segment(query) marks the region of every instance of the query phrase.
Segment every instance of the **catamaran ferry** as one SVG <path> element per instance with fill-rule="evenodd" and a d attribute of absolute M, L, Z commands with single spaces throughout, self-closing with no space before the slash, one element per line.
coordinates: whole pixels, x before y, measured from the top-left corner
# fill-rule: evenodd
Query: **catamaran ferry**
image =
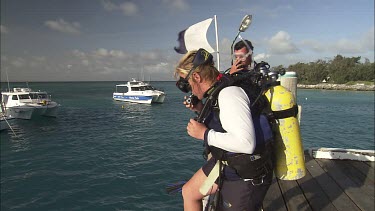
<path fill-rule="evenodd" d="M 113 99 L 119 101 L 124 101 L 131 102 L 148 104 L 155 103 L 163 103 L 166 95 L 163 91 L 158 90 L 147 83 L 142 81 L 139 81 L 133 78 L 130 82 L 129 80 L 126 84 L 120 84 L 116 85 L 116 90 L 113 94 Z"/>

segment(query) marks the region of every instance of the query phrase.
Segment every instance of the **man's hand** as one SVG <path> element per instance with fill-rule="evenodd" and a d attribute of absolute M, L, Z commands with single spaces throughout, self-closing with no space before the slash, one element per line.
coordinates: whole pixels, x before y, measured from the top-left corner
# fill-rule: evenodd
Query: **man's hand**
<path fill-rule="evenodd" d="M 230 70 L 230 74 L 231 74 L 235 73 L 244 69 L 244 65 L 242 59 L 236 59 L 233 64 Z"/>
<path fill-rule="evenodd" d="M 184 97 L 184 101 L 183 103 L 186 107 L 187 108 L 188 108 L 193 111 L 200 112 L 203 108 L 203 104 L 201 100 L 195 105 L 194 105 L 190 103 L 186 102 L 187 96 Z"/>
<path fill-rule="evenodd" d="M 190 121 L 187 126 L 187 131 L 190 136 L 197 139 L 204 140 L 204 134 L 207 129 L 207 127 L 202 123 L 200 123 L 194 120 L 195 119 L 190 119 Z"/>

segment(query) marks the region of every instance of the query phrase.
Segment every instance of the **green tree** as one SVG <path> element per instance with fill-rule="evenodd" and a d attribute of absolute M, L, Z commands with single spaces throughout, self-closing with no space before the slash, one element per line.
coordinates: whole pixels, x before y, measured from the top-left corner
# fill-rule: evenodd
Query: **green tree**
<path fill-rule="evenodd" d="M 361 57 L 344 57 L 341 55 L 336 55 L 333 60 L 327 61 L 320 59 L 314 62 L 306 63 L 308 64 L 299 62 L 295 64 L 289 65 L 288 71 L 293 71 L 297 73 L 298 83 L 303 84 L 314 84 L 321 83 L 325 79 L 329 77 L 330 79 L 329 83 L 336 83 L 341 84 L 346 83 L 350 81 L 375 81 L 375 75 L 375 68 L 374 62 L 370 63 L 369 59 L 365 58 L 365 63 L 360 63 Z M 280 65 L 274 68 L 276 69 L 283 67 Z"/>

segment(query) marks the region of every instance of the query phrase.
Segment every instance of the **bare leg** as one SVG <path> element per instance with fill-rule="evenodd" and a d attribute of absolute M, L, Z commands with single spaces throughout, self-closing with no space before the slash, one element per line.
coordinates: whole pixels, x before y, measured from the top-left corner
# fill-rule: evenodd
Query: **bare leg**
<path fill-rule="evenodd" d="M 184 202 L 184 210 L 187 211 L 199 211 L 203 209 L 202 204 L 202 199 L 205 195 L 203 195 L 199 192 L 199 188 L 200 188 L 207 177 L 204 173 L 202 169 L 199 169 L 187 183 L 183 186 L 182 191 L 183 198 Z M 217 185 L 215 184 L 214 183 L 213 187 L 206 195 L 209 194 L 215 193 L 217 189 Z"/>

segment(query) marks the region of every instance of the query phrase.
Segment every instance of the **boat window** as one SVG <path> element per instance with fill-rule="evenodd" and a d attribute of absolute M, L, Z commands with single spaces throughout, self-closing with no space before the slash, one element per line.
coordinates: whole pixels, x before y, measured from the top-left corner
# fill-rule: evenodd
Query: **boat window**
<path fill-rule="evenodd" d="M 146 86 L 146 90 L 155 90 L 155 88 L 151 86 Z"/>
<path fill-rule="evenodd" d="M 140 91 L 140 88 L 138 87 L 132 87 L 131 90 L 134 91 Z"/>
<path fill-rule="evenodd" d="M 47 94 L 39 94 L 38 97 L 42 99 L 47 99 Z"/>
<path fill-rule="evenodd" d="M 18 100 L 18 99 L 17 95 L 13 95 L 12 98 L 12 100 Z"/>
<path fill-rule="evenodd" d="M 32 100 L 33 99 L 37 99 L 38 97 L 39 96 L 35 93 L 31 93 L 29 94 Z"/>
<path fill-rule="evenodd" d="M 29 95 L 27 94 L 21 94 L 23 95 L 18 95 L 19 97 L 19 99 L 29 99 Z"/>
<path fill-rule="evenodd" d="M 124 93 L 128 92 L 128 87 L 120 86 L 116 86 L 116 92 L 119 93 Z"/>

